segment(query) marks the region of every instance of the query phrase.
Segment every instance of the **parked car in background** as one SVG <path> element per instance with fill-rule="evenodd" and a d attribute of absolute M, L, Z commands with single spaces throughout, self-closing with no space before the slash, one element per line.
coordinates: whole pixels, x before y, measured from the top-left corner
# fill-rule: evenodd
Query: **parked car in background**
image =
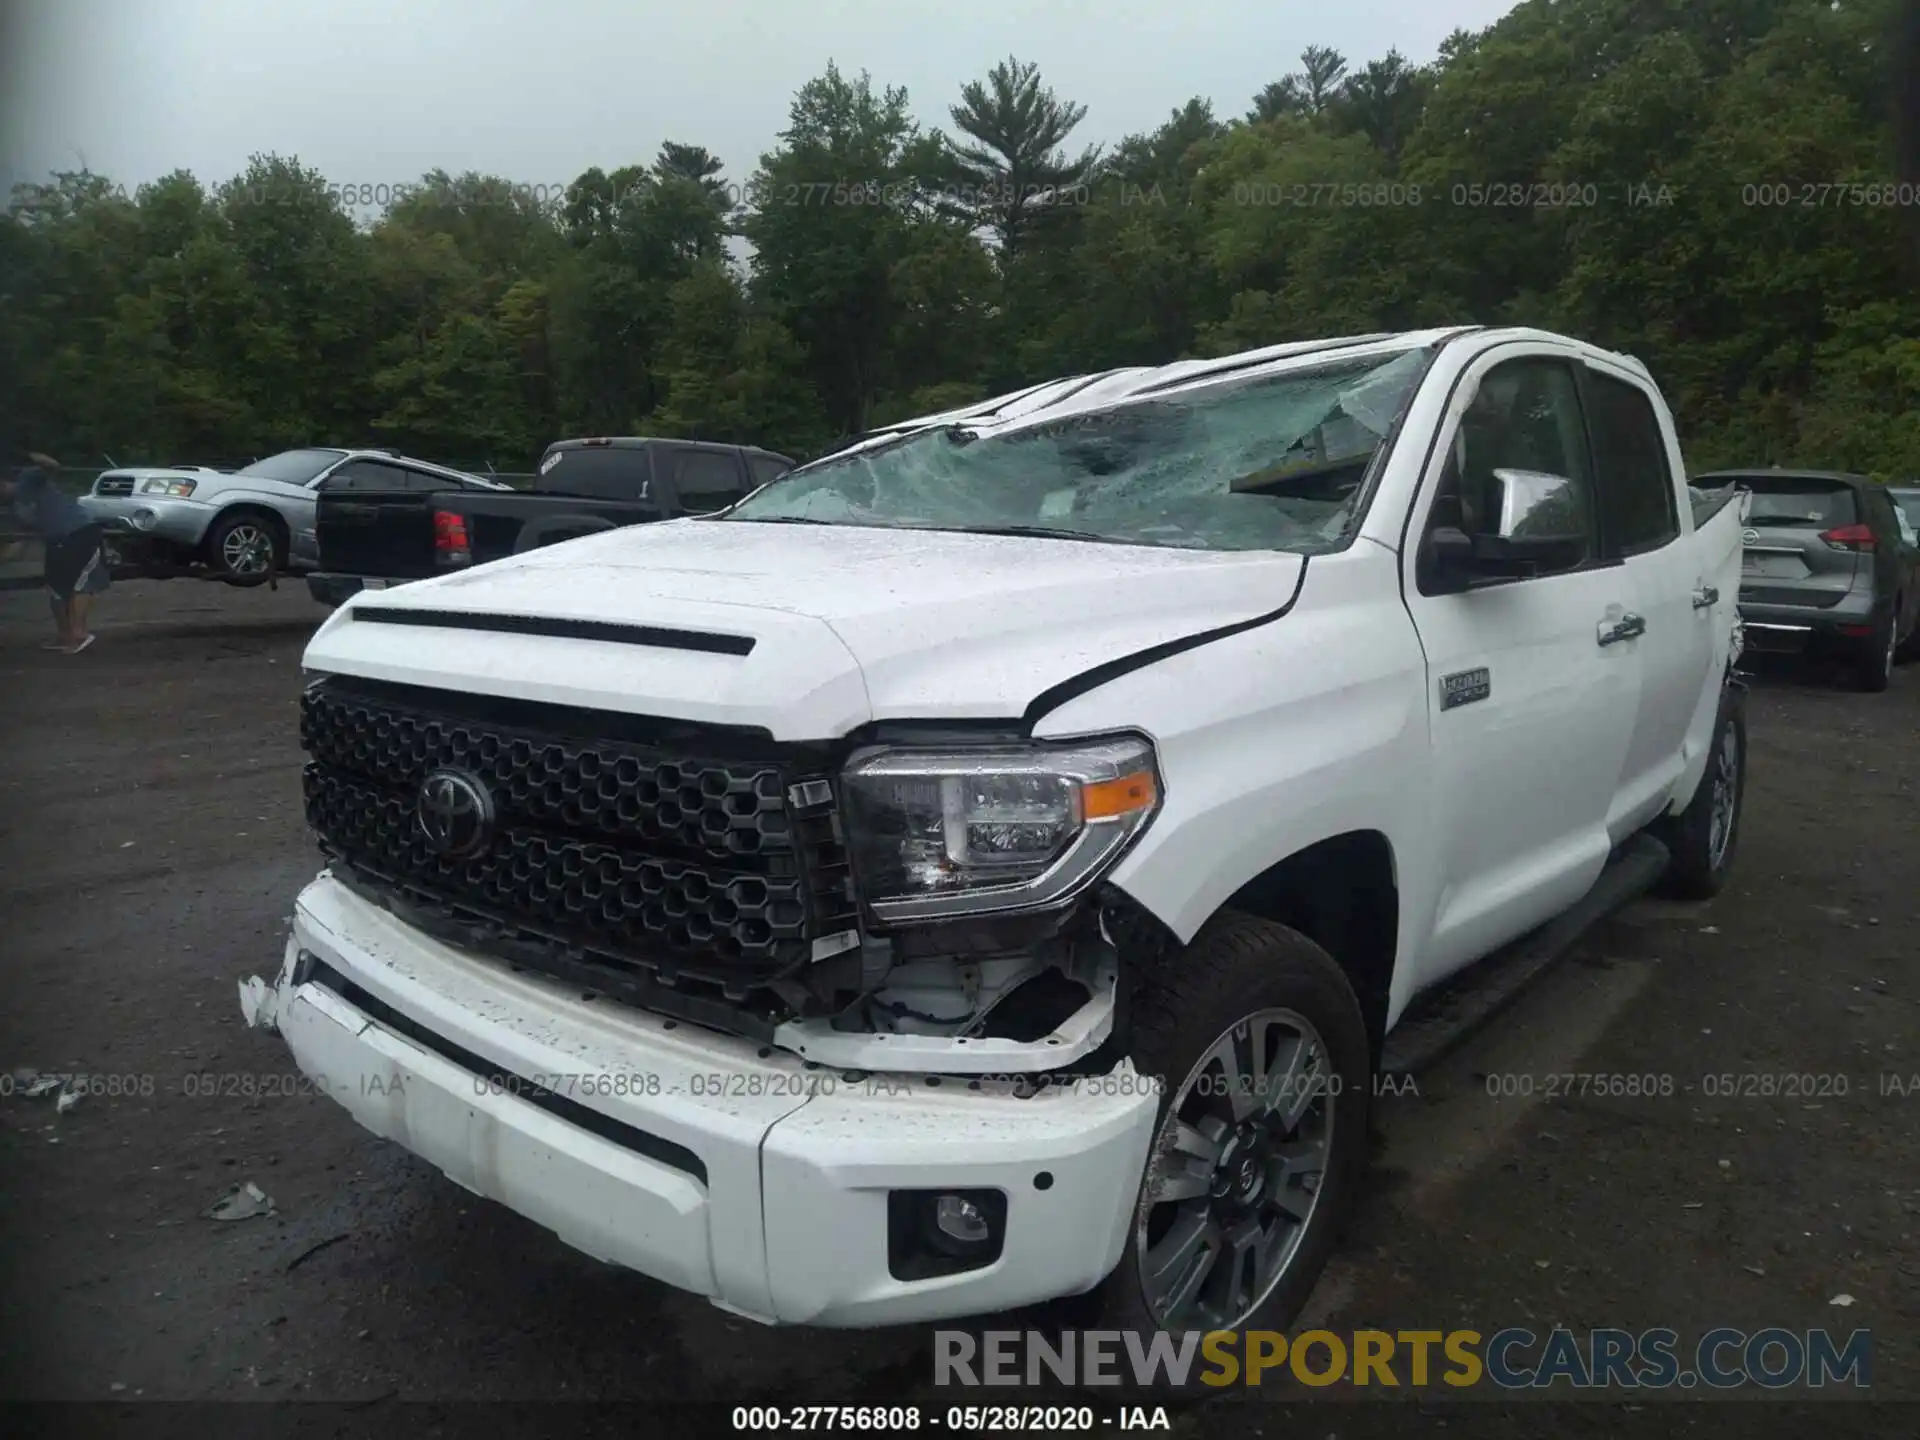
<path fill-rule="evenodd" d="M 474 494 L 401 472 L 405 466 L 370 461 L 324 487 L 317 514 L 320 561 L 307 583 L 315 599 L 332 606 L 364 588 L 379 589 L 627 525 L 721 511 L 794 466 L 788 457 L 752 447 L 643 437 L 563 439 L 544 451 L 532 491 Z"/>
<path fill-rule="evenodd" d="M 1707 488 L 1734 485 L 1752 492 L 1739 597 L 1741 614 L 1752 649 L 1829 651 L 1847 656 L 1856 687 L 1873 693 L 1887 688 L 1896 659 L 1912 653 L 1920 610 L 1920 553 L 1906 536 L 1890 491 L 1863 476 L 1838 472 L 1771 469 L 1719 471 L 1695 477 L 1693 484 Z"/>
<path fill-rule="evenodd" d="M 505 489 L 503 484 L 383 450 L 316 447 L 284 451 L 229 474 L 197 466 L 110 469 L 101 474 L 80 504 L 106 527 L 118 561 L 156 574 L 201 570 L 232 585 L 249 586 L 265 582 L 272 573 L 310 568 L 317 563 L 315 504 L 320 485 L 369 461 L 399 464 L 457 489 Z"/>

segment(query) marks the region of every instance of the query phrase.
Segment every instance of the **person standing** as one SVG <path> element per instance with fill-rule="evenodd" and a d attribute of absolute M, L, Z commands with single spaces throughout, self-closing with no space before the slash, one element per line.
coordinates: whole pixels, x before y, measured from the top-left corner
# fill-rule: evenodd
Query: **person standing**
<path fill-rule="evenodd" d="M 102 529 L 73 498 L 60 491 L 52 482 L 59 463 L 42 453 L 29 454 L 30 463 L 5 489 L 15 512 L 41 539 L 44 555 L 44 574 L 58 637 L 46 647 L 74 655 L 88 648 L 96 638 L 87 625 L 92 597 L 106 589 L 110 579 Z"/>

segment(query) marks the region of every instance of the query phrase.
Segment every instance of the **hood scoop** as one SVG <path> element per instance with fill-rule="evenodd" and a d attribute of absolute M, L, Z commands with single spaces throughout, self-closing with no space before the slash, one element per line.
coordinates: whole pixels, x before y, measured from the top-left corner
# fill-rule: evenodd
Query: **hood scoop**
<path fill-rule="evenodd" d="M 751 654 L 757 642 L 753 637 L 625 623 L 556 617 L 523 616 L 506 614 L 355 606 L 349 613 L 356 622 L 404 625 L 434 628 L 589 640 L 704 653 L 743 656 Z"/>

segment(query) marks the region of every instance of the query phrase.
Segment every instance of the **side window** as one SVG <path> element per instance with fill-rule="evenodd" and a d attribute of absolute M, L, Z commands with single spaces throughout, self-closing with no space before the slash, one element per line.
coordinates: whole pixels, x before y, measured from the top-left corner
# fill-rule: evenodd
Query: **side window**
<path fill-rule="evenodd" d="M 792 467 L 788 462 L 768 456 L 749 456 L 748 461 L 751 477 L 751 484 L 755 487 L 765 484 L 788 472 Z"/>
<path fill-rule="evenodd" d="M 1659 549 L 1680 534 L 1675 492 L 1662 432 L 1652 403 L 1638 386 L 1589 369 L 1589 417 L 1600 498 L 1607 511 L 1618 554 L 1631 555 Z"/>
<path fill-rule="evenodd" d="M 1891 538 L 1896 536 L 1910 544 L 1910 533 L 1904 523 L 1904 518 L 1898 514 L 1888 493 L 1876 487 L 1867 489 L 1868 508 L 1875 522 L 1874 528 Z"/>
<path fill-rule="evenodd" d="M 744 492 L 744 482 L 738 457 L 730 453 L 690 450 L 681 453 L 674 458 L 673 477 L 675 496 L 679 508 L 686 513 L 707 513 L 722 509 L 739 499 Z"/>
<path fill-rule="evenodd" d="M 1429 530 L 1450 525 L 1475 538 L 1567 537 L 1577 541 L 1576 558 L 1548 574 L 1580 567 L 1597 554 L 1597 527 L 1585 434 L 1574 372 L 1568 362 L 1541 357 L 1509 361 L 1491 368 L 1482 378 L 1450 442 L 1450 450 L 1428 521 Z"/>
<path fill-rule="evenodd" d="M 534 492 L 630 503 L 649 500 L 657 446 L 653 444 L 632 445 L 588 444 L 551 448 L 543 458 L 532 488 Z M 660 464 L 668 463 L 663 455 Z"/>
<path fill-rule="evenodd" d="M 361 459 L 350 461 L 333 471 L 324 483 L 324 489 L 330 493 L 345 491 L 378 492 L 403 491 L 414 487 L 410 484 L 410 472 L 402 467 L 384 462 Z"/>

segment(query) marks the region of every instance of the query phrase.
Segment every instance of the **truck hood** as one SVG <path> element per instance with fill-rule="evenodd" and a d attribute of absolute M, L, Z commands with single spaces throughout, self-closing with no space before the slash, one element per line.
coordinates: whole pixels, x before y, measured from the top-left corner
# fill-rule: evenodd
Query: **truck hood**
<path fill-rule="evenodd" d="M 307 650 L 308 669 L 452 689 L 762 728 L 783 739 L 829 739 L 874 719 L 1015 719 L 1042 693 L 1110 661 L 1283 608 L 1298 586 L 1303 558 L 1277 552 L 1213 552 L 934 531 L 689 520 L 627 527 L 446 576 L 355 597 L 322 626 Z"/>

